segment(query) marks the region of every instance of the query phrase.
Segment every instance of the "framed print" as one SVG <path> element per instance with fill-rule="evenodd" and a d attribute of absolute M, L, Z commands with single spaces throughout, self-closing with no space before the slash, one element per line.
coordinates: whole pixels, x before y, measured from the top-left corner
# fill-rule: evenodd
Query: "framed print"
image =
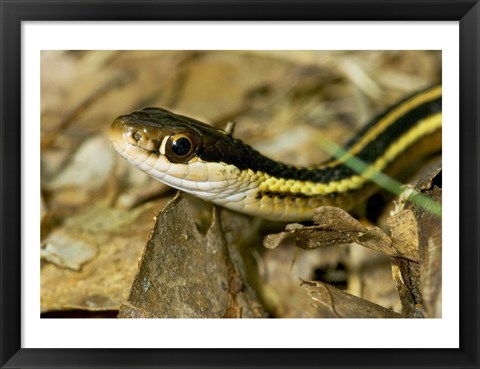
<path fill-rule="evenodd" d="M 1 207 L 1 367 L 373 367 L 478 367 L 478 187 L 479 5 L 477 1 L 379 2 L 360 1 L 226 2 L 24 2 L 2 1 Z"/>

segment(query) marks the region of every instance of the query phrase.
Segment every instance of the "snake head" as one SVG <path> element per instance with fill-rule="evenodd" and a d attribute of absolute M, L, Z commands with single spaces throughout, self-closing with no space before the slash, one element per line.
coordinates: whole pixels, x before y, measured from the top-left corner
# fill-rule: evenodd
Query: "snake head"
<path fill-rule="evenodd" d="M 188 124 L 183 124 L 178 116 L 166 110 L 158 108 L 147 108 L 130 114 L 121 116 L 114 120 L 110 128 L 110 139 L 118 152 L 125 157 L 125 151 L 154 155 L 164 155 L 171 163 L 180 164 L 186 164 L 194 157 L 199 155 L 203 149 L 201 134 L 192 130 Z"/>
<path fill-rule="evenodd" d="M 235 182 L 242 171 L 238 166 L 228 160 L 232 155 L 232 149 L 241 142 L 236 140 L 228 134 L 196 120 L 176 114 L 164 109 L 156 108 L 147 108 L 127 115 L 122 115 L 115 119 L 110 128 L 109 134 L 111 142 L 118 153 L 136 167 L 147 173 L 156 179 L 166 184 L 206 199 L 218 196 L 223 191 L 230 191 L 229 183 Z M 242 153 L 236 153 L 241 155 L 234 160 L 242 161 Z"/>

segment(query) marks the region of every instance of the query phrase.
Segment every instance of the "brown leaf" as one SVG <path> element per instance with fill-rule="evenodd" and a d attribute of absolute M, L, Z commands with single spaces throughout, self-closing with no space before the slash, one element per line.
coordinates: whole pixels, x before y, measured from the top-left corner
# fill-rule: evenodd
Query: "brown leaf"
<path fill-rule="evenodd" d="M 61 229 L 51 233 L 44 242 L 42 246 L 41 253 L 42 259 L 55 264 L 60 267 L 76 270 L 80 270 L 82 266 L 92 260 L 98 253 L 98 247 L 95 241 L 84 236 L 81 233 L 77 234 Z"/>
<path fill-rule="evenodd" d="M 416 220 L 412 211 L 408 210 L 403 210 L 398 213 L 388 218 L 387 223 L 390 228 L 393 244 L 401 254 L 405 255 L 407 259 L 418 262 L 419 258 L 418 251 L 418 232 Z"/>
<path fill-rule="evenodd" d="M 442 291 L 442 219 L 420 206 L 407 201 L 388 221 L 392 231 L 392 238 L 397 247 L 405 252 L 418 255 L 418 262 L 396 259 L 392 259 L 392 270 L 394 279 L 402 304 L 403 315 L 411 317 L 441 317 L 442 311 L 441 305 Z M 420 172 L 415 184 L 415 189 L 431 199 L 441 203 L 441 188 L 436 185 L 441 182 L 441 161 L 436 161 Z"/>
<path fill-rule="evenodd" d="M 175 318 L 259 317 L 264 315 L 259 303 L 255 300 L 238 270 L 242 267 L 232 259 L 217 211 L 214 210 L 212 224 L 205 235 L 200 233 L 189 213 L 189 202 L 179 193 L 158 216 L 145 250 L 127 302 L 120 309 L 119 317 L 126 318 L 140 317 Z"/>
<path fill-rule="evenodd" d="M 402 306 L 402 315 L 406 317 L 417 318 L 424 317 L 423 310 L 423 302 L 421 294 L 419 282 L 420 282 L 420 272 L 418 263 L 398 258 L 392 258 L 392 274 L 395 284 Z"/>
<path fill-rule="evenodd" d="M 304 286 L 311 298 L 315 307 L 320 310 L 323 316 L 334 318 L 400 318 L 401 316 L 393 311 L 335 288 L 331 285 L 320 282 L 312 281 L 304 281 Z"/>
<path fill-rule="evenodd" d="M 155 210 L 162 206 L 160 202 L 153 202 L 133 210 L 120 210 L 97 205 L 69 218 L 49 233 L 43 241 L 41 277 L 41 312 L 77 309 L 93 311 L 118 309 L 121 303 L 126 299 L 136 271 L 137 265 Z"/>
<path fill-rule="evenodd" d="M 290 240 L 273 250 L 264 250 L 262 255 L 258 256 L 262 281 L 261 286 L 264 299 L 269 309 L 275 317 L 288 318 L 323 318 L 322 312 L 317 309 L 312 305 L 311 300 L 304 288 L 300 286 L 299 281 L 312 279 L 317 270 L 328 271 L 333 273 L 325 273 L 326 277 L 332 275 L 339 283 L 346 277 L 345 273 L 341 275 L 335 274 L 336 267 L 340 264 L 344 264 L 348 256 L 348 248 L 344 245 L 320 248 L 313 250 L 304 250 L 294 247 L 294 241 Z"/>
<path fill-rule="evenodd" d="M 352 243 L 356 243 L 389 256 L 400 257 L 409 259 L 413 256 L 404 253 L 400 250 L 394 248 L 392 241 L 382 230 L 376 227 L 366 227 L 343 210 L 336 207 L 325 206 L 315 209 L 314 222 L 317 224 L 313 226 L 305 226 L 297 224 L 287 226 L 286 231 L 276 234 L 266 236 L 264 242 L 264 246 L 268 248 L 275 248 L 285 239 L 291 237 L 295 239 L 297 246 L 303 249 L 313 249 L 337 244 Z"/>

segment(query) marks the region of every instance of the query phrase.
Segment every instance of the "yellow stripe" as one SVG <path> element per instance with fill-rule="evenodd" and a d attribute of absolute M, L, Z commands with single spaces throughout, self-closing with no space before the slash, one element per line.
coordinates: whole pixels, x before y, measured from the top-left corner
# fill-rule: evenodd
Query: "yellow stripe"
<path fill-rule="evenodd" d="M 441 128 L 442 124 L 442 113 L 436 113 L 420 121 L 396 141 L 391 144 L 388 148 L 369 168 L 365 173 L 360 174 L 337 181 L 333 181 L 326 183 L 318 183 L 307 181 L 288 180 L 283 178 L 276 178 L 263 173 L 259 175 L 265 179 L 259 186 L 260 191 L 301 193 L 308 196 L 325 195 L 333 193 L 340 193 L 357 189 L 364 185 L 376 172 L 384 170 L 387 165 L 393 161 L 409 147 L 422 137 L 430 134 Z M 347 155 L 352 156 L 351 151 Z"/>
<path fill-rule="evenodd" d="M 377 137 L 390 126 L 397 121 L 400 117 L 419 106 L 427 102 L 432 101 L 442 96 L 442 86 L 435 86 L 433 88 L 413 97 L 399 105 L 375 124 L 356 144 L 352 146 L 347 155 L 357 155 L 360 151 Z M 337 165 L 346 159 L 346 157 L 341 157 L 324 165 L 317 166 L 319 167 L 317 168 L 332 167 Z"/>
<path fill-rule="evenodd" d="M 391 125 L 408 112 L 425 103 L 433 100 L 442 96 L 442 86 L 437 86 L 429 91 L 413 97 L 412 99 L 408 100 L 401 104 L 380 120 L 374 125 L 370 131 L 369 131 L 351 148 L 350 153 L 354 155 L 361 151 L 365 146 L 375 139 L 381 133 L 387 129 Z"/>

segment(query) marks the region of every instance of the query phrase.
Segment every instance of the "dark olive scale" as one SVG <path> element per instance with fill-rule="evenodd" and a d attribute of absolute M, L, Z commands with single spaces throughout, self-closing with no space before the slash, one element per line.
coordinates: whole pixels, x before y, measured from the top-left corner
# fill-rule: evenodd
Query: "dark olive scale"
<path fill-rule="evenodd" d="M 347 166 L 340 164 L 332 167 L 318 168 L 301 168 L 276 162 L 264 156 L 246 144 L 226 133 L 194 119 L 173 113 L 167 110 L 159 108 L 147 108 L 119 118 L 140 124 L 148 131 L 149 127 L 169 131 L 173 134 L 185 132 L 191 132 L 197 139 L 195 154 L 205 161 L 210 162 L 222 162 L 236 166 L 241 170 L 248 169 L 265 173 L 278 178 L 325 183 L 336 181 L 351 177 L 355 172 Z M 432 113 L 441 112 L 442 102 L 441 97 L 435 100 L 429 101 L 409 111 L 381 133 L 378 137 L 364 147 L 356 156 L 367 163 L 372 163 L 386 151 L 384 150 L 416 124 L 419 119 Z M 352 146 L 374 125 L 391 111 L 391 109 L 376 117 L 368 124 L 347 144 L 347 148 Z M 178 145 L 179 155 L 187 151 L 188 144 L 180 138 Z M 177 149 L 177 142 L 174 148 Z"/>

